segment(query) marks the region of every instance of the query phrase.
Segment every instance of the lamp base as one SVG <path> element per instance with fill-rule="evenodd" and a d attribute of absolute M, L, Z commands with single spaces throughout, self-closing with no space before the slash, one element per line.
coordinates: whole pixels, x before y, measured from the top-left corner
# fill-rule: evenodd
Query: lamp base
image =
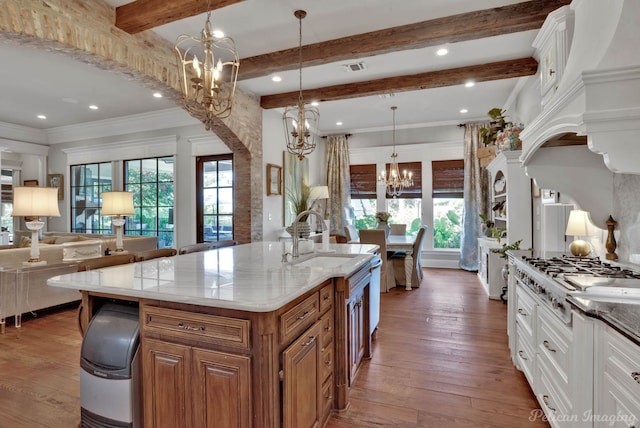
<path fill-rule="evenodd" d="M 584 257 L 588 256 L 591 252 L 591 247 L 589 243 L 581 239 L 577 239 L 570 244 L 570 248 L 571 254 L 575 256 Z"/>

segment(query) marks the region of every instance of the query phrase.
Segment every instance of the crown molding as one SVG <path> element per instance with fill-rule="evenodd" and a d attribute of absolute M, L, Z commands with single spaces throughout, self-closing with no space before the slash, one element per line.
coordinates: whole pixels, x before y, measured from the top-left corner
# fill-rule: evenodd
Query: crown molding
<path fill-rule="evenodd" d="M 46 131 L 39 129 L 24 126 L 5 122 L 0 122 L 0 139 L 4 139 L 37 144 L 47 144 L 47 140 Z"/>
<path fill-rule="evenodd" d="M 171 156 L 175 155 L 177 146 L 177 135 L 162 136 L 144 139 L 139 139 L 102 144 L 98 147 L 92 145 L 62 149 L 67 156 L 67 165 L 86 163 L 116 161 L 127 159 L 133 159 L 154 157 Z"/>
<path fill-rule="evenodd" d="M 181 108 L 178 107 L 151 112 L 114 118 L 74 125 L 52 128 L 46 130 L 47 141 L 50 145 L 119 135 L 130 134 L 140 132 L 155 131 L 162 129 L 196 125 L 201 124 L 201 122 L 191 116 Z"/>

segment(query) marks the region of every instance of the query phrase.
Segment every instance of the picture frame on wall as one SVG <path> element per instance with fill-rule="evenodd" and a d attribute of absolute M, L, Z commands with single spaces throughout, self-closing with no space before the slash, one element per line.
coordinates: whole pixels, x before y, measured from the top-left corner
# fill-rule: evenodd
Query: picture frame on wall
<path fill-rule="evenodd" d="M 58 200 L 64 200 L 64 174 L 47 174 L 47 181 L 48 187 L 55 188 L 58 190 Z"/>
<path fill-rule="evenodd" d="M 267 169 L 266 173 L 267 177 L 267 187 L 266 192 L 267 196 L 276 195 L 282 195 L 282 168 L 276 164 L 267 163 Z"/>

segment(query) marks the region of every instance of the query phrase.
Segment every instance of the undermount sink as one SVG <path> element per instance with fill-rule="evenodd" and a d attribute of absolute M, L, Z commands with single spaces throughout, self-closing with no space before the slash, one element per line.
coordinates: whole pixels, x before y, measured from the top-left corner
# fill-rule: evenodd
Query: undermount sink
<path fill-rule="evenodd" d="M 343 255 L 328 256 L 326 255 L 317 255 L 302 261 L 293 263 L 294 266 L 305 267 L 330 269 L 341 265 L 349 261 L 352 261 L 355 256 Z"/>

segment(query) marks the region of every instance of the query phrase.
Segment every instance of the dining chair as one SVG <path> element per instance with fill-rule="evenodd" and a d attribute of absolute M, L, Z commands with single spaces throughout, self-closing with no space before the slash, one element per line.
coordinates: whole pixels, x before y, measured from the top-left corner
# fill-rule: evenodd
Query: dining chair
<path fill-rule="evenodd" d="M 144 251 L 139 252 L 135 254 L 135 262 L 138 262 L 147 260 L 151 260 L 156 258 L 167 257 L 175 256 L 177 254 L 177 250 L 173 248 L 162 248 L 160 249 L 155 249 Z"/>
<path fill-rule="evenodd" d="M 344 228 L 345 234 L 347 238 L 348 242 L 357 242 L 359 241 L 359 237 L 358 230 L 354 225 L 350 224 L 346 226 L 344 226 Z"/>
<path fill-rule="evenodd" d="M 329 238 L 330 239 L 330 243 L 348 243 L 348 239 L 345 235 L 339 234 L 331 234 Z"/>
<path fill-rule="evenodd" d="M 98 257 L 84 260 L 78 263 L 78 272 L 97 269 L 124 264 L 131 263 L 135 261 L 135 254 L 112 254 L 114 255 Z"/>
<path fill-rule="evenodd" d="M 418 231 L 413 245 L 412 252 L 413 263 L 412 267 L 411 286 L 413 288 L 418 288 L 423 278 L 423 274 L 421 264 L 421 251 L 423 242 L 426 234 L 427 226 L 422 226 Z M 391 258 L 390 259 L 395 280 L 397 285 L 406 285 L 406 275 L 404 266 L 405 264 L 406 252 L 404 256 L 400 255 L 396 255 Z"/>
<path fill-rule="evenodd" d="M 374 244 L 379 246 L 378 252 L 382 260 L 381 273 L 381 292 L 386 292 L 396 286 L 393 270 L 387 258 L 386 241 L 386 232 L 381 229 L 361 229 L 359 232 L 359 241 L 363 244 Z"/>
<path fill-rule="evenodd" d="M 392 224 L 394 223 L 390 224 L 390 230 L 389 234 L 392 235 L 405 235 L 406 233 L 407 225 L 405 224 Z"/>

